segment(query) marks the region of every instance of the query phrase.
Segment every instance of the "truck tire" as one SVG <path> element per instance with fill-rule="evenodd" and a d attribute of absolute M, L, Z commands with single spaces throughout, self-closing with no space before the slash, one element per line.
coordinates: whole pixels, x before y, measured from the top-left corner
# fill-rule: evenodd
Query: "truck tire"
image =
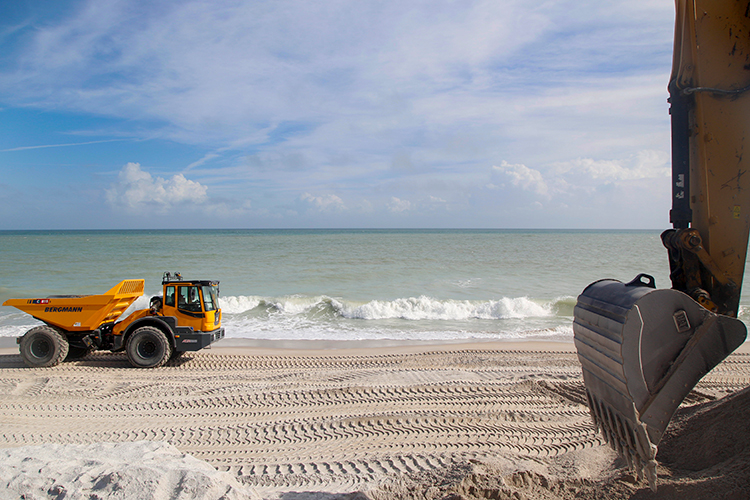
<path fill-rule="evenodd" d="M 20 354 L 26 365 L 30 367 L 49 367 L 56 366 L 66 358 L 69 349 L 69 345 L 67 339 L 61 331 L 48 325 L 43 325 L 30 329 L 22 338 L 20 344 Z"/>
<path fill-rule="evenodd" d="M 160 330 L 154 327 L 148 326 L 144 326 L 135 330 L 129 337 L 127 341 L 126 350 L 128 358 L 133 366 L 143 368 L 154 368 L 162 366 L 169 360 L 172 353 L 172 348 L 166 335 Z"/>

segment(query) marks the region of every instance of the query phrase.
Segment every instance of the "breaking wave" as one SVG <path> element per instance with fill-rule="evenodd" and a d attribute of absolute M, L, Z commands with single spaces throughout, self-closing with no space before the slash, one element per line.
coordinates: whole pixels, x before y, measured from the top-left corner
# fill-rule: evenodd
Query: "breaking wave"
<path fill-rule="evenodd" d="M 245 314 L 271 314 L 278 313 L 290 315 L 314 315 L 331 318 L 339 317 L 349 319 L 372 320 L 396 319 L 411 320 L 441 320 L 456 321 L 472 319 L 497 320 L 572 315 L 573 298 L 566 297 L 544 302 L 530 299 L 526 297 L 479 301 L 471 300 L 437 299 L 426 296 L 359 302 L 324 296 L 310 297 L 295 295 L 278 298 L 269 298 L 254 296 L 221 297 L 220 302 L 224 314 L 236 315 Z"/>
<path fill-rule="evenodd" d="M 397 298 L 392 300 L 356 301 L 322 295 L 314 296 L 294 295 L 279 297 L 245 296 L 224 296 L 219 299 L 223 314 L 222 321 L 228 338 L 283 339 L 329 339 L 334 340 L 389 339 L 449 340 L 474 338 L 497 339 L 549 338 L 572 339 L 571 321 L 575 298 L 563 297 L 548 301 L 520 297 L 483 300 L 438 299 L 426 296 Z M 38 322 L 24 313 L 8 311 L 0 325 L 0 337 L 20 336 Z M 148 308 L 149 295 L 137 299 L 120 318 L 125 318 L 134 310 Z"/>

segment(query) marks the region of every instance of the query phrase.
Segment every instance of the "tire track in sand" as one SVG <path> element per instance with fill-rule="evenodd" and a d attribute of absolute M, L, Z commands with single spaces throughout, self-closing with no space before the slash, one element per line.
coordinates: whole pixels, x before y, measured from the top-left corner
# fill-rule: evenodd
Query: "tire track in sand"
<path fill-rule="evenodd" d="M 459 351 L 353 356 L 235 356 L 202 352 L 187 355 L 159 370 L 132 370 L 122 354 L 98 354 L 50 369 L 24 369 L 18 355 L 0 355 L 0 447 L 48 443 L 81 443 L 150 440 L 165 441 L 257 487 L 297 489 L 336 484 L 352 491 L 358 484 L 397 474 L 418 474 L 480 458 L 504 454 L 545 461 L 568 452 L 602 445 L 590 422 L 577 356 L 571 353 L 467 350 Z M 694 400 L 716 397 L 750 382 L 750 356 L 733 355 L 699 383 Z"/>

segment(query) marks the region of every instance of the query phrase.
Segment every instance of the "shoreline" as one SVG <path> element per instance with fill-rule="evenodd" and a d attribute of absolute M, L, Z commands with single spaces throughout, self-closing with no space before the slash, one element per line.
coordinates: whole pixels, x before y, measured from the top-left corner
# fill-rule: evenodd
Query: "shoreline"
<path fill-rule="evenodd" d="M 221 354 L 254 355 L 324 355 L 333 353 L 340 355 L 370 353 L 374 350 L 392 351 L 401 353 L 435 351 L 468 350 L 552 351 L 574 353 L 576 349 L 573 341 L 561 341 L 530 339 L 526 340 L 461 339 L 445 340 L 396 340 L 390 339 L 374 340 L 330 340 L 225 338 L 199 352 Z M 0 354 L 15 354 L 19 352 L 15 337 L 0 337 Z M 741 345 L 734 353 L 739 354 L 750 354 L 750 339 Z"/>
<path fill-rule="evenodd" d="M 208 348 L 208 352 L 227 354 L 233 354 L 324 355 L 334 353 L 338 355 L 354 355 L 376 351 L 404 353 L 418 353 L 431 351 L 440 352 L 462 350 L 560 351 L 565 352 L 576 352 L 573 342 L 538 340 L 519 341 L 515 340 L 467 339 L 440 340 L 285 340 L 225 338 Z"/>
<path fill-rule="evenodd" d="M 490 350 L 575 352 L 573 341 L 527 340 L 457 339 L 449 340 L 396 340 L 391 339 L 343 340 L 271 339 L 225 338 L 197 352 L 227 355 L 236 355 L 323 356 L 333 354 L 338 356 L 371 354 L 375 351 L 402 353 L 416 353 L 432 351 L 440 352 L 458 350 Z M 15 337 L 0 337 L 0 354 L 18 354 L 18 347 Z"/>

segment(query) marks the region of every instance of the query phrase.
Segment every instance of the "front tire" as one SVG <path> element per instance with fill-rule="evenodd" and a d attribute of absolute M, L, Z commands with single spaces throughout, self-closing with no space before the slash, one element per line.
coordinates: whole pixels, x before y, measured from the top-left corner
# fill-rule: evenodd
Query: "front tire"
<path fill-rule="evenodd" d="M 30 329 L 22 338 L 20 344 L 20 354 L 26 365 L 30 367 L 49 367 L 56 366 L 66 358 L 69 350 L 69 345 L 67 339 L 61 331 L 48 325 L 44 325 Z"/>
<path fill-rule="evenodd" d="M 148 326 L 144 326 L 134 331 L 127 340 L 126 350 L 128 358 L 133 366 L 143 368 L 154 368 L 162 366 L 168 361 L 172 353 L 172 348 L 166 335 L 160 330 L 154 327 Z"/>

